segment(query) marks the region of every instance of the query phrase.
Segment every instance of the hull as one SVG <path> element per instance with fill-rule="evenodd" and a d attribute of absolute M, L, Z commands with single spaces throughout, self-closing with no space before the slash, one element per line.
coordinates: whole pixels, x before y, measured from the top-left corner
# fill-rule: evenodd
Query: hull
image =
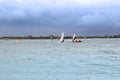
<path fill-rule="evenodd" d="M 76 39 L 71 42 L 83 42 L 81 40 L 77 39 Z"/>

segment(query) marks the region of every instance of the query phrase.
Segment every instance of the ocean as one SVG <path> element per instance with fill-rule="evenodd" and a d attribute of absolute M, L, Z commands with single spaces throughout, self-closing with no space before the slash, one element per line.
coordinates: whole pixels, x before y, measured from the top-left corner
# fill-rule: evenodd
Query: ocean
<path fill-rule="evenodd" d="M 17 40 L 0 40 L 0 80 L 120 80 L 120 39 L 82 39 L 83 42 L 79 43 L 72 43 L 71 40 L 67 40 L 66 39 L 64 43 L 59 43 L 58 40 L 18 40 L 18 42 L 15 41 Z"/>

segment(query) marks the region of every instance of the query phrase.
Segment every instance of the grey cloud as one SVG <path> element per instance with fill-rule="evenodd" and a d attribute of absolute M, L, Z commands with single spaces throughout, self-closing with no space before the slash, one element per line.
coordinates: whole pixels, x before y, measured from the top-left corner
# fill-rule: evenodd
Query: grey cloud
<path fill-rule="evenodd" d="M 29 33 L 39 32 L 43 33 L 46 29 L 47 30 L 46 34 L 52 32 L 52 30 L 54 30 L 53 32 L 61 32 L 62 30 L 66 32 L 67 33 L 71 33 L 75 32 L 88 35 L 89 34 L 100 34 L 115 33 L 119 33 L 118 29 L 120 29 L 119 23 L 120 19 L 119 15 L 120 11 L 118 8 L 108 8 L 104 9 L 96 8 L 91 8 L 75 7 L 63 7 L 65 8 L 48 7 L 47 8 L 36 5 L 31 5 L 33 6 L 23 4 L 23 5 L 18 4 L 20 3 L 12 2 L 11 4 L 5 3 L 2 5 L 0 5 L 0 28 L 2 31 L 6 31 L 17 32 L 15 31 L 23 32 L 21 31 L 25 32 L 25 31 Z M 51 3 L 54 5 L 53 3 L 55 2 Z"/>

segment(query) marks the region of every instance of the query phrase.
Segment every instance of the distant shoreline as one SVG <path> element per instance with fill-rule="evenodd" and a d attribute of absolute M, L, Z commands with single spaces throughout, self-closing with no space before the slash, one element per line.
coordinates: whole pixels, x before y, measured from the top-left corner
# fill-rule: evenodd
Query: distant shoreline
<path fill-rule="evenodd" d="M 0 39 L 6 39 L 4 40 L 9 39 L 59 39 L 60 37 L 61 36 L 56 36 L 52 35 L 48 36 L 41 36 L 37 37 L 35 36 L 29 35 L 27 36 L 22 36 L 24 37 L 16 36 L 6 36 L 0 37 Z M 111 38 L 120 38 L 120 35 L 114 35 L 110 36 L 106 35 L 104 36 L 79 36 L 76 38 L 84 39 L 88 39 L 93 38 L 91 39 L 96 38 L 106 38 L 104 39 L 108 38 L 106 39 Z M 66 36 L 63 38 L 68 39 L 72 39 L 72 36 Z"/>

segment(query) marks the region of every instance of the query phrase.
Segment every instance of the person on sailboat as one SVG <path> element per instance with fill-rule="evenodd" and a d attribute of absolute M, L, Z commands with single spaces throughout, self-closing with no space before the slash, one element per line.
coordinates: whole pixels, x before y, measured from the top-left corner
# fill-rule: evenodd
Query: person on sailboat
<path fill-rule="evenodd" d="M 82 42 L 80 39 L 76 38 L 76 35 L 74 33 L 72 40 L 72 42 Z"/>

